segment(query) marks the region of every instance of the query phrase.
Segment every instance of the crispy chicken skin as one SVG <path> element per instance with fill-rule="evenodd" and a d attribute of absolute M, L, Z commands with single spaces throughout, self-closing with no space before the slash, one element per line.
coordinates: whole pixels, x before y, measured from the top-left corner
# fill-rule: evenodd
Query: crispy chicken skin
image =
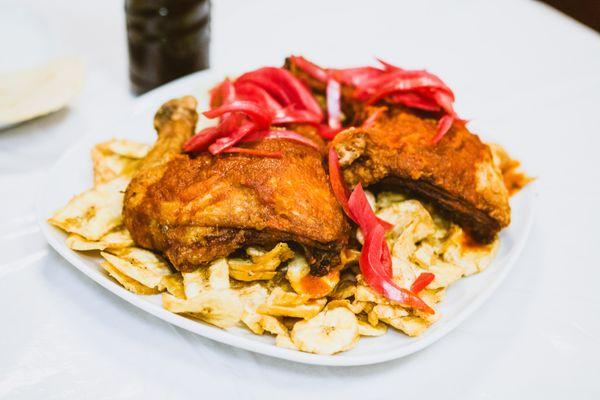
<path fill-rule="evenodd" d="M 352 186 L 360 182 L 365 186 L 378 185 L 392 185 L 435 204 L 443 213 L 456 222 L 480 242 L 490 242 L 499 231 L 510 223 L 510 209 L 507 190 L 504 184 L 501 171 L 494 162 L 490 148 L 460 123 L 456 123 L 438 144 L 430 144 L 437 131 L 437 119 L 424 113 L 399 106 L 388 107 L 370 128 L 350 128 L 336 136 L 333 145 L 339 157 L 345 180 Z"/>
<path fill-rule="evenodd" d="M 303 247 L 314 274 L 325 274 L 330 266 L 338 263 L 339 253 L 347 241 L 349 227 L 331 191 L 320 153 L 306 146 L 282 139 L 264 141 L 248 144 L 248 148 L 267 151 L 282 151 L 283 158 L 271 158 L 234 154 L 211 155 L 205 152 L 193 158 L 181 152 L 182 144 L 193 134 L 197 118 L 195 98 L 186 97 L 169 101 L 156 113 L 154 124 L 159 136 L 156 143 L 127 189 L 124 204 L 124 221 L 137 245 L 162 252 L 179 271 L 191 271 L 219 257 L 226 256 L 243 247 L 253 245 L 270 245 L 280 242 L 293 242 Z"/>

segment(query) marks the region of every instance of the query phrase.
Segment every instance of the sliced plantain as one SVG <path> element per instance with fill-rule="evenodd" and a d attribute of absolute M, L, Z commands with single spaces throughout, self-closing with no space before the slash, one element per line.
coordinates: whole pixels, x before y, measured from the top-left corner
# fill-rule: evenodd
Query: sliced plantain
<path fill-rule="evenodd" d="M 141 159 L 145 157 L 151 148 L 152 146 L 145 143 L 138 142 L 125 139 L 110 139 L 112 140 L 98 144 L 97 147 L 115 154 L 117 155 L 134 159 Z"/>
<path fill-rule="evenodd" d="M 325 309 L 333 309 L 339 307 L 344 307 L 352 311 L 355 315 L 361 313 L 364 309 L 364 302 L 351 302 L 346 299 L 341 300 L 333 300 L 329 301 L 325 307 Z"/>
<path fill-rule="evenodd" d="M 355 296 L 355 300 L 375 303 L 382 304 L 387 304 L 389 301 L 377 293 L 372 289 L 364 283 L 359 281 L 358 285 L 356 287 Z"/>
<path fill-rule="evenodd" d="M 410 315 L 408 311 L 400 306 L 388 305 L 382 304 L 378 304 L 373 307 L 374 308 L 370 311 L 375 314 L 379 320 L 385 321 L 407 316 Z"/>
<path fill-rule="evenodd" d="M 173 274 L 164 260 L 152 252 L 136 247 L 121 249 L 111 249 L 110 252 L 101 252 L 102 257 L 116 268 L 122 273 L 146 286 L 153 288 L 158 287 L 164 277 Z"/>
<path fill-rule="evenodd" d="M 97 186 L 74 197 L 63 207 L 55 212 L 48 222 L 68 232 L 77 234 L 90 241 L 97 241 L 110 231 L 118 226 L 122 224 L 122 218 L 123 194 L 129 182 L 129 178 L 125 177 L 121 177 Z"/>
<path fill-rule="evenodd" d="M 327 300 L 325 299 L 316 299 L 306 302 L 308 303 L 292 306 L 288 306 L 269 304 L 264 304 L 258 307 L 257 312 L 261 314 L 276 316 L 281 316 L 297 318 L 310 319 L 319 313 L 323 308 Z"/>
<path fill-rule="evenodd" d="M 294 292 L 288 292 L 277 286 L 271 293 L 265 303 L 260 305 L 257 309 L 258 313 L 266 315 L 291 317 L 307 319 L 311 318 L 318 314 L 323 308 L 328 300 L 324 298 L 320 299 L 311 299 L 305 295 L 300 295 Z"/>
<path fill-rule="evenodd" d="M 163 307 L 168 310 L 180 314 L 185 314 L 222 328 L 227 328 L 236 324 L 240 321 L 243 311 L 243 305 L 238 295 L 235 291 L 228 289 L 219 290 L 209 289 L 204 291 L 192 298 L 184 300 L 168 294 L 163 294 Z"/>
<path fill-rule="evenodd" d="M 209 280 L 206 268 L 199 268 L 194 271 L 190 272 L 183 272 L 182 275 L 183 283 L 184 287 L 185 297 L 189 299 L 194 297 L 209 287 Z"/>
<path fill-rule="evenodd" d="M 230 269 L 229 272 L 231 277 L 237 280 L 246 282 L 262 280 L 270 280 L 277 274 L 277 269 L 281 263 L 294 257 L 294 253 L 286 243 L 279 243 L 271 250 L 263 254 L 259 251 L 254 249 L 249 252 L 252 254 L 251 260 L 235 259 L 229 259 L 229 265 Z"/>
<path fill-rule="evenodd" d="M 468 276 L 483 271 L 490 265 L 498 250 L 499 246 L 499 240 L 497 239 L 489 245 L 480 247 L 468 246 L 464 244 L 466 241 L 464 232 L 459 228 L 455 228 L 453 234 L 446 245 L 445 250 L 442 257 L 445 261 L 462 268 L 463 276 Z"/>
<path fill-rule="evenodd" d="M 297 346 L 292 341 L 290 336 L 286 333 L 287 334 L 280 334 L 276 336 L 275 341 L 276 346 L 293 350 L 299 350 Z"/>
<path fill-rule="evenodd" d="M 342 270 L 357 264 L 360 257 L 360 251 L 353 249 L 344 249 L 340 254 L 340 262 L 341 268 Z"/>
<path fill-rule="evenodd" d="M 221 258 L 213 261 L 207 266 L 199 267 L 194 271 L 181 273 L 185 295 L 185 297 L 189 299 L 194 297 L 207 289 L 230 289 L 229 270 L 227 259 Z"/>
<path fill-rule="evenodd" d="M 266 302 L 268 295 L 268 290 L 259 284 L 256 284 L 244 287 L 238 290 L 239 295 L 244 307 L 243 313 L 240 320 L 254 333 L 260 335 L 264 334 L 264 327 L 261 323 L 263 315 L 257 312 L 257 308 L 262 304 Z"/>
<path fill-rule="evenodd" d="M 394 241 L 402 238 L 403 243 L 412 241 L 413 244 L 427 237 L 435 232 L 435 225 L 430 213 L 418 200 L 408 200 L 390 204 L 376 213 L 378 217 L 392 224 L 393 228 L 387 235 Z M 405 243 L 397 249 L 404 249 Z M 392 254 L 396 256 L 401 256 L 400 254 Z M 391 249 L 393 253 L 395 249 Z"/>
<path fill-rule="evenodd" d="M 278 318 L 272 316 L 266 315 L 262 315 L 260 322 L 263 329 L 271 334 L 276 335 L 288 335 L 288 330 Z"/>
<path fill-rule="evenodd" d="M 359 338 L 359 332 L 358 321 L 355 315 L 349 310 L 343 307 L 340 307 L 329 310 L 325 310 L 313 318 L 308 320 L 297 322 L 291 332 L 291 338 L 293 342 L 300 350 L 316 354 L 329 355 L 348 350 L 356 344 Z"/>
<path fill-rule="evenodd" d="M 427 272 L 427 270 L 421 268 L 417 265 L 406 259 L 393 257 L 392 260 L 392 273 L 394 282 L 400 287 L 408 289 L 420 274 L 420 273 Z"/>
<path fill-rule="evenodd" d="M 229 272 L 229 267 L 226 258 L 221 258 L 212 262 L 208 268 L 208 272 L 209 278 L 208 277 L 209 286 L 213 289 L 230 289 Z"/>
<path fill-rule="evenodd" d="M 369 323 L 369 322 L 358 317 L 359 334 L 362 336 L 376 337 L 384 335 L 387 331 L 387 326 L 383 323 L 379 323 L 374 326 Z"/>
<path fill-rule="evenodd" d="M 97 146 L 92 149 L 91 155 L 93 166 L 94 185 L 99 185 L 110 181 L 120 176 L 133 174 L 137 169 L 139 165 L 139 160 L 121 156 L 101 149 Z"/>
<path fill-rule="evenodd" d="M 66 242 L 67 246 L 73 250 L 82 251 L 87 251 L 111 249 L 116 249 L 134 246 L 134 242 L 126 228 L 122 227 L 114 229 L 103 236 L 97 241 L 90 241 L 77 234 L 71 234 L 67 237 Z"/>
<path fill-rule="evenodd" d="M 462 277 L 464 273 L 464 269 L 457 265 L 439 260 L 429 266 L 428 270 L 434 274 L 435 276 L 434 280 L 427 286 L 429 289 L 433 289 L 444 288 L 457 281 Z"/>
<path fill-rule="evenodd" d="M 305 295 L 298 294 L 294 292 L 285 290 L 281 287 L 275 287 L 269 295 L 267 302 L 270 304 L 284 306 L 294 306 L 306 304 L 310 300 L 309 296 Z"/>
<path fill-rule="evenodd" d="M 111 264 L 105 261 L 99 263 L 103 269 L 112 277 L 126 289 L 136 294 L 141 295 L 149 295 L 158 294 L 160 291 L 157 289 L 148 287 L 129 277 L 121 272 Z"/>
<path fill-rule="evenodd" d="M 181 273 L 177 273 L 165 276 L 161 280 L 159 287 L 164 287 L 168 292 L 176 297 L 183 299 L 186 298 L 185 294 L 185 290 Z"/>
<path fill-rule="evenodd" d="M 356 291 L 356 280 L 355 276 L 351 273 L 343 273 L 338 284 L 330 295 L 331 298 L 338 299 L 346 299 L 355 295 Z"/>
<path fill-rule="evenodd" d="M 413 337 L 418 336 L 424 332 L 430 324 L 422 318 L 415 316 L 407 316 L 405 317 L 396 318 L 389 320 L 384 320 L 385 323 L 403 332 L 407 335 Z"/>

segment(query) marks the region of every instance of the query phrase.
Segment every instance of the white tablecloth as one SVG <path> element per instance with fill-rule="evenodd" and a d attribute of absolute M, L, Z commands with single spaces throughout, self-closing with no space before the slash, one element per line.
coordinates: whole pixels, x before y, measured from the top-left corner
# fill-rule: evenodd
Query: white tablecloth
<path fill-rule="evenodd" d="M 33 205 L 38 182 L 57 157 L 92 127 L 106 126 L 127 116 L 135 100 L 128 91 L 123 1 L 0 0 L 2 13 L 17 9 L 35 16 L 45 34 L 43 51 L 28 55 L 33 59 L 59 54 L 78 54 L 86 61 L 88 74 L 83 92 L 70 109 L 0 133 L 0 399 L 246 398 L 432 398 L 491 399 L 524 398 L 600 398 L 600 265 L 598 252 L 600 239 L 600 36 L 550 8 L 530 1 L 326 1 L 214 1 L 212 63 L 215 68 L 237 69 L 268 64 L 277 65 L 290 53 L 302 54 L 325 65 L 367 64 L 374 55 L 406 67 L 425 67 L 443 77 L 456 92 L 458 112 L 473 121 L 472 126 L 487 139 L 503 143 L 537 179 L 537 211 L 533 233 L 513 272 L 485 305 L 450 335 L 423 351 L 403 359 L 374 366 L 347 368 L 310 367 L 261 356 L 206 340 L 166 324 L 114 296 L 74 269 L 46 245 L 34 220 Z M 27 56 L 3 57 L 1 65 L 28 61 Z M 3 40 L 19 44 L 20 34 Z M 16 50 L 26 52 L 25 43 Z"/>

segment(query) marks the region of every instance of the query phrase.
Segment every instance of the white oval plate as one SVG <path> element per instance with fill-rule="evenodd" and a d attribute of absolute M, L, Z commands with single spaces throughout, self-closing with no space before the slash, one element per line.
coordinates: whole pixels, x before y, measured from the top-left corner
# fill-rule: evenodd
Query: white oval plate
<path fill-rule="evenodd" d="M 50 245 L 76 268 L 114 294 L 157 317 L 174 325 L 214 340 L 251 351 L 296 362 L 319 365 L 349 366 L 373 364 L 406 356 L 430 345 L 447 334 L 480 306 L 500 284 L 514 264 L 526 241 L 533 219 L 533 191 L 531 187 L 521 192 L 512 199 L 513 217 L 511 226 L 502 232 L 500 249 L 491 266 L 482 273 L 463 279 L 451 286 L 438 309 L 443 317 L 418 338 L 410 338 L 391 329 L 382 337 L 362 338 L 355 348 L 347 352 L 331 356 L 317 355 L 276 347 L 273 337 L 255 335 L 241 327 L 224 330 L 168 312 L 161 307 L 160 295 L 150 296 L 141 296 L 130 293 L 105 275 L 99 266 L 99 258 L 70 250 L 65 244 L 66 234 L 50 225 L 45 221 L 56 209 L 65 204 L 72 196 L 92 187 L 92 166 L 90 158 L 90 150 L 95 143 L 115 137 L 132 139 L 149 143 L 154 142 L 156 135 L 152 127 L 153 115 L 160 105 L 169 99 L 188 94 L 194 95 L 200 100 L 201 110 L 206 101 L 206 91 L 221 77 L 209 72 L 200 72 L 180 79 L 155 90 L 139 98 L 130 117 L 125 121 L 115 124 L 113 129 L 89 134 L 65 154 L 49 172 L 39 192 L 37 199 L 37 215 L 43 232 Z"/>

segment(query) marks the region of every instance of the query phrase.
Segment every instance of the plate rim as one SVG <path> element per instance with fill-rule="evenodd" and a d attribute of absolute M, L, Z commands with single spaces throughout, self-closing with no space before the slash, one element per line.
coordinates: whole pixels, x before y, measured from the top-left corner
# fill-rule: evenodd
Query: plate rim
<path fill-rule="evenodd" d="M 348 357 L 342 354 L 332 355 L 318 355 L 279 347 L 246 338 L 199 321 L 189 319 L 166 310 L 123 288 L 109 278 L 89 268 L 76 252 L 67 248 L 63 241 L 59 241 L 54 232 L 61 231 L 47 223 L 48 215 L 44 214 L 43 195 L 51 183 L 51 179 L 43 179 L 43 183 L 36 189 L 35 208 L 36 220 L 46 240 L 58 254 L 86 276 L 115 295 L 161 320 L 206 338 L 241 349 L 285 360 L 312 365 L 345 367 L 377 364 L 401 358 L 417 352 L 433 344 L 450 333 L 487 301 L 505 279 L 516 263 L 531 233 L 535 212 L 533 205 L 533 190 L 535 183 L 524 189 L 518 196 L 526 195 L 529 208 L 523 225 L 522 234 L 495 277 L 469 304 L 457 312 L 453 318 L 446 321 L 444 328 L 438 330 L 425 337 L 417 338 L 409 345 L 383 352 Z M 205 70 L 188 75 L 152 90 L 134 100 L 131 109 L 130 117 L 147 110 L 161 94 L 183 86 L 197 79 L 210 79 L 227 74 L 218 74 L 213 70 Z M 55 175 L 60 166 L 74 154 L 98 130 L 92 129 L 59 157 L 43 176 L 49 178 Z M 115 126 L 123 125 L 126 118 L 116 121 Z"/>

